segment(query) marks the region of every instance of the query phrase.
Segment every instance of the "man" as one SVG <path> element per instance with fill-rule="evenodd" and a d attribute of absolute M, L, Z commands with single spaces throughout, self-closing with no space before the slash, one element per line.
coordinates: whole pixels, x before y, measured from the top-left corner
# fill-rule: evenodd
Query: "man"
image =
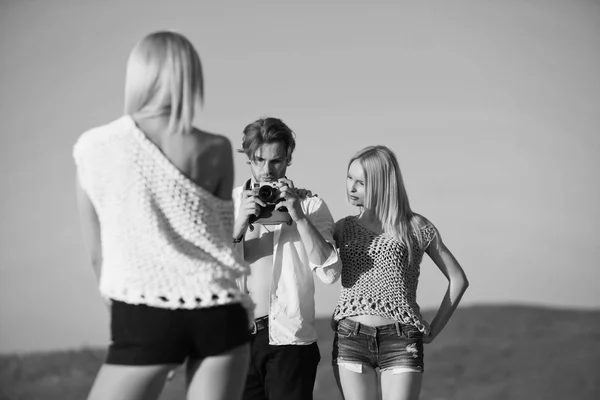
<path fill-rule="evenodd" d="M 251 361 L 244 396 L 245 400 L 269 399 L 274 400 L 301 400 L 312 399 L 317 367 L 320 360 L 314 317 L 315 312 L 313 272 L 326 284 L 334 283 L 340 276 L 341 264 L 333 239 L 334 221 L 325 202 L 317 196 L 300 196 L 292 180 L 285 176 L 295 147 L 294 133 L 284 122 L 275 118 L 262 118 L 245 127 L 241 151 L 248 157 L 252 179 L 232 191 L 236 217 L 233 236 L 236 249 L 250 265 L 252 274 L 241 283 L 255 303 L 255 319 L 252 324 Z M 262 190 L 260 196 L 255 184 L 266 187 L 267 197 Z M 273 200 L 268 198 L 270 187 L 276 188 Z"/>

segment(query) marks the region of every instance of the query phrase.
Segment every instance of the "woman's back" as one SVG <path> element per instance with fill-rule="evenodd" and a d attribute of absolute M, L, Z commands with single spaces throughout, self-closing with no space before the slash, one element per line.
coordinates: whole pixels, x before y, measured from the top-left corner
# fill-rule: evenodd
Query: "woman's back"
<path fill-rule="evenodd" d="M 167 134 L 168 120 L 156 118 L 149 120 L 140 120 L 136 121 L 137 126 L 146 136 L 180 172 L 203 189 L 222 199 L 230 199 L 233 183 L 233 165 L 231 144 L 226 137 L 210 133 L 194 128 L 189 133 L 175 134 Z"/>
<path fill-rule="evenodd" d="M 89 399 L 140 398 L 157 399 L 168 371 L 188 360 L 188 398 L 240 399 L 249 358 L 247 308 L 251 305 L 248 296 L 239 290 L 236 280 L 249 272 L 248 266 L 236 257 L 232 247 L 233 205 L 231 198 L 233 166 L 231 145 L 225 137 L 203 132 L 192 127 L 194 116 L 203 100 L 202 68 L 198 54 L 187 38 L 175 32 L 159 31 L 146 36 L 131 51 L 127 64 L 124 116 L 110 123 L 87 131 L 80 136 L 73 150 L 78 179 L 77 194 L 85 240 L 100 283 L 100 292 L 110 303 L 112 342 L 103 365 L 90 392 Z"/>
<path fill-rule="evenodd" d="M 231 159 L 231 150 L 227 139 L 198 131 L 187 136 L 176 134 L 168 136 L 150 128 L 144 133 L 129 115 L 84 133 L 74 147 L 74 155 L 78 168 L 79 181 L 94 205 L 101 226 L 102 246 L 102 271 L 99 290 L 107 297 L 132 304 L 141 303 L 162 308 L 192 308 L 212 306 L 241 299 L 234 280 L 247 272 L 247 266 L 236 259 L 231 244 L 233 213 L 231 193 L 232 166 L 227 166 L 227 154 Z"/>

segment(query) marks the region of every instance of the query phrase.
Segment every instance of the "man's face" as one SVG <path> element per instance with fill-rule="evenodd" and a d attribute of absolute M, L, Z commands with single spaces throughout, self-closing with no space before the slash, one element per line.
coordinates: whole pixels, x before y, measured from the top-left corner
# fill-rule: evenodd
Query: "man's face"
<path fill-rule="evenodd" d="M 273 142 L 262 145 L 256 152 L 254 160 L 250 160 L 251 172 L 254 179 L 259 182 L 264 181 L 275 181 L 285 176 L 287 167 L 287 155 L 285 146 L 280 142 Z"/>

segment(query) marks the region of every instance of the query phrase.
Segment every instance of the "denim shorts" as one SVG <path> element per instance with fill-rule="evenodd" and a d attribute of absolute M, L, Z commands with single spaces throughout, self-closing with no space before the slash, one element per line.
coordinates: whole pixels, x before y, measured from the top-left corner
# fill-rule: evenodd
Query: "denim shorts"
<path fill-rule="evenodd" d="M 342 319 L 337 325 L 332 354 L 332 363 L 347 368 L 355 372 L 362 372 L 362 366 L 368 366 L 381 371 L 391 370 L 395 373 L 406 372 L 424 372 L 424 357 L 422 333 L 414 326 L 397 323 L 375 327 L 368 326 L 349 319 Z"/>

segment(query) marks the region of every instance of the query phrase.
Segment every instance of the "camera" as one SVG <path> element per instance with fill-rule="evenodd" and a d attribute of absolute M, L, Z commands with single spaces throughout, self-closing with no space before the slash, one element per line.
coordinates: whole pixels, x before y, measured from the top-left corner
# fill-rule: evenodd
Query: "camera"
<path fill-rule="evenodd" d="M 272 205 L 276 204 L 280 199 L 278 198 L 280 191 L 278 187 L 278 182 L 260 182 L 254 184 L 254 188 L 257 189 L 257 197 L 261 200 L 267 204 Z"/>
<path fill-rule="evenodd" d="M 256 197 L 263 201 L 267 205 L 264 207 L 260 207 L 260 212 L 258 216 L 251 215 L 250 220 L 250 224 L 259 223 L 265 225 L 273 225 L 286 224 L 291 225 L 292 219 L 286 207 L 282 207 L 275 209 L 277 203 L 278 203 L 284 200 L 279 198 L 280 193 L 278 182 L 274 182 L 258 182 L 253 184 L 253 188 L 257 191 Z M 253 229 L 251 225 L 251 230 Z"/>

